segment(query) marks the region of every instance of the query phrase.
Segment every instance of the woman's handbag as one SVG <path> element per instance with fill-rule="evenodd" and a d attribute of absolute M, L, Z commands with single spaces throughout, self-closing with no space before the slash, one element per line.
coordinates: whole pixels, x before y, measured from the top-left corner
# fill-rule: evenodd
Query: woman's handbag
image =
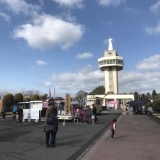
<path fill-rule="evenodd" d="M 95 115 L 92 115 L 92 119 L 95 119 Z"/>

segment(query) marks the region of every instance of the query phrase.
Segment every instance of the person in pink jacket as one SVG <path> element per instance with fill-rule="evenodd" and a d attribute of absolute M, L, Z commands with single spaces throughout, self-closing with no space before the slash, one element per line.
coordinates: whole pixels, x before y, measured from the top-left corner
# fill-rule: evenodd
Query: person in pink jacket
<path fill-rule="evenodd" d="M 117 119 L 113 119 L 113 120 L 111 124 L 111 129 L 110 127 L 112 134 L 111 135 L 111 139 L 114 139 L 114 137 L 116 126 Z"/>

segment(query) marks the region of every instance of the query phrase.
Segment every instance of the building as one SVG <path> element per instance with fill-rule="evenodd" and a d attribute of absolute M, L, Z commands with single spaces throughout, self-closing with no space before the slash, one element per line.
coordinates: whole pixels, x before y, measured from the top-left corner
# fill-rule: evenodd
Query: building
<path fill-rule="evenodd" d="M 112 39 L 107 40 L 109 41 L 108 50 L 105 50 L 104 53 L 104 57 L 99 58 L 98 61 L 99 67 L 101 71 L 104 71 L 105 85 L 105 94 L 103 95 L 87 95 L 87 100 L 88 104 L 91 103 L 92 103 L 98 98 L 100 98 L 102 101 L 102 106 L 106 106 L 108 101 L 119 101 L 122 108 L 123 106 L 124 108 L 125 103 L 130 100 L 134 100 L 134 94 L 129 94 L 119 93 L 118 88 L 118 71 L 123 70 L 123 66 L 124 62 L 123 61 L 123 57 L 119 56 L 118 56 L 117 52 L 113 47 L 112 43 Z"/>
<path fill-rule="evenodd" d="M 104 53 L 104 57 L 98 59 L 99 67 L 102 70 L 100 71 L 104 71 L 105 77 L 105 93 L 111 92 L 112 93 L 117 94 L 118 92 L 118 72 L 119 70 L 123 70 L 123 57 L 118 56 L 117 51 L 113 49 L 112 40 L 113 39 L 108 39 L 109 43 L 108 50 L 105 50 Z"/>

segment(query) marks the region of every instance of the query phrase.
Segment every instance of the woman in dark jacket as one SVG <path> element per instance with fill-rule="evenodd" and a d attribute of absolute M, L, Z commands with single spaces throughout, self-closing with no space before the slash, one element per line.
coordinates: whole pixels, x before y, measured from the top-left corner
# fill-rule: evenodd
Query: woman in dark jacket
<path fill-rule="evenodd" d="M 52 148 L 54 147 L 55 143 L 55 138 L 57 131 L 58 127 L 57 129 L 57 124 L 55 115 L 53 113 L 54 106 L 52 104 L 49 109 L 46 110 L 46 124 L 45 128 L 46 138 L 46 147 L 50 147 L 49 146 Z M 49 144 L 50 138 L 51 140 L 50 146 Z"/>
<path fill-rule="evenodd" d="M 97 109 L 95 105 L 93 104 L 92 103 L 93 111 L 92 109 L 93 114 L 95 117 L 95 123 L 99 123 L 97 116 Z"/>

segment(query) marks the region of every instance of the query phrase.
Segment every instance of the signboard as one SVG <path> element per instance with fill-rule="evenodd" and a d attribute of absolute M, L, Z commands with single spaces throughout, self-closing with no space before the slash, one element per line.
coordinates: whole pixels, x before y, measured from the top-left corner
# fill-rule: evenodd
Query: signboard
<path fill-rule="evenodd" d="M 65 97 L 65 113 L 68 114 L 70 113 L 70 107 L 71 101 L 70 94 L 66 94 Z"/>
<path fill-rule="evenodd" d="M 23 119 L 39 119 L 39 110 L 35 109 L 23 109 Z"/>
<path fill-rule="evenodd" d="M 41 101 L 30 101 L 30 108 L 33 109 L 42 110 L 43 106 L 43 102 Z"/>

